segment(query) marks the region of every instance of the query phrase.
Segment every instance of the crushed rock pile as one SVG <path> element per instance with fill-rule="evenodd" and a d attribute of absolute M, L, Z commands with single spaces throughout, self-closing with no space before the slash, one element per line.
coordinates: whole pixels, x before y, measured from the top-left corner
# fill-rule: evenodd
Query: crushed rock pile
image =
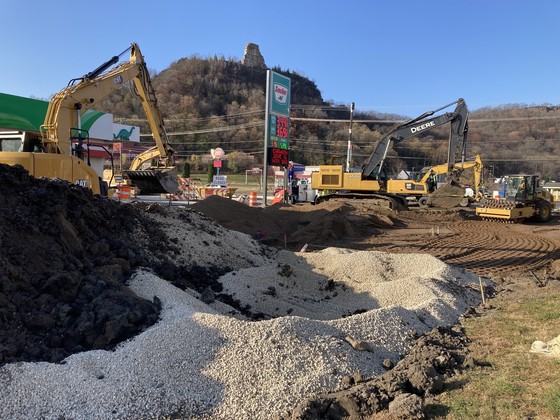
<path fill-rule="evenodd" d="M 60 181 L 52 182 L 30 179 L 22 169 L 0 166 L 0 209 L 2 216 L 0 275 L 1 322 L 0 418 L 156 418 L 160 417 L 245 419 L 256 418 L 309 418 L 334 408 L 349 415 L 387 410 L 392 401 L 394 416 L 422 413 L 414 397 L 422 398 L 437 389 L 429 384 L 455 372 L 464 361 L 464 355 L 450 354 L 433 369 L 418 373 L 426 381 L 406 380 L 405 355 L 412 355 L 419 336 L 435 328 L 454 324 L 461 315 L 481 302 L 477 277 L 425 255 L 400 255 L 329 248 L 317 253 L 292 253 L 269 248 L 248 235 L 227 229 L 201 213 L 187 208 L 115 203 Z M 384 373 L 397 363 L 401 387 L 385 383 L 380 399 L 356 403 L 356 410 L 325 393 L 344 391 L 358 382 L 381 381 Z M 29 321 L 38 315 L 49 321 L 38 326 Z M 59 341 L 49 342 L 48 335 L 58 335 Z M 32 354 L 25 351 L 26 346 L 36 348 Z M 119 329 L 110 323 L 118 318 Z"/>

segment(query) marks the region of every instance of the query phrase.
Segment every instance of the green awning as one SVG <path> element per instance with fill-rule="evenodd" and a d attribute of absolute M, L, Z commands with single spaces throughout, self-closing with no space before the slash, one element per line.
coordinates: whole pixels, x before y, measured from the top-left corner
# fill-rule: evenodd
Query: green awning
<path fill-rule="evenodd" d="M 0 93 L 0 128 L 36 132 L 40 132 L 40 127 L 44 122 L 49 102 L 45 101 L 27 98 L 6 94 Z"/>

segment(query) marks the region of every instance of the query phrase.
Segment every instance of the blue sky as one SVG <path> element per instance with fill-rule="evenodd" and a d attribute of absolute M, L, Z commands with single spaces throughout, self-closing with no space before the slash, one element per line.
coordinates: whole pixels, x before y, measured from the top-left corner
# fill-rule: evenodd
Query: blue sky
<path fill-rule="evenodd" d="M 92 2 L 28 0 L 3 0 L 0 42 L 3 58 L 0 68 L 0 93 L 46 99 L 66 86 L 70 79 L 84 75 L 134 42 L 138 43 L 150 69 L 160 72 L 179 59 L 195 55 L 205 57 L 217 55 L 241 60 L 247 42 L 258 44 L 268 66 L 297 71 L 315 82 L 325 99 L 340 105 L 355 102 L 357 110 L 393 113 L 413 117 L 464 97 L 470 109 L 511 104 L 560 104 L 560 55 L 558 48 L 560 37 L 560 0 L 422 0 L 357 0 L 337 1 L 293 0 L 270 2 L 251 0 L 185 0 L 149 2 L 125 0 Z"/>

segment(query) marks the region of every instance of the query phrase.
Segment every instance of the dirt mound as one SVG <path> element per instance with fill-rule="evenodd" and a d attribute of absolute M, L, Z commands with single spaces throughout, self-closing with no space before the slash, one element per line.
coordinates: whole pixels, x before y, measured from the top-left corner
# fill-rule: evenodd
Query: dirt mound
<path fill-rule="evenodd" d="M 212 196 L 194 203 L 191 207 L 194 210 L 202 213 L 215 220 L 223 226 L 229 229 L 245 233 L 253 237 L 256 237 L 258 231 L 265 233 L 269 236 L 274 237 L 278 236 L 283 233 L 286 222 L 281 220 L 266 209 L 258 207 L 251 207 L 237 201 L 218 196 Z"/>
<path fill-rule="evenodd" d="M 93 349 L 109 349 L 158 321 L 159 302 L 148 302 L 135 296 L 125 285 L 134 267 L 148 265 L 160 272 L 165 272 L 165 254 L 169 249 L 161 233 L 143 217 L 143 213 L 130 205 L 124 205 L 93 195 L 89 191 L 63 181 L 39 180 L 29 176 L 23 168 L 0 165 L 0 311 L 0 363 L 19 361 L 60 361 L 70 354 Z M 138 230 L 160 246 L 156 252 L 148 254 L 145 249 L 145 240 L 135 239 Z"/>
<path fill-rule="evenodd" d="M 265 207 L 250 207 L 242 203 L 217 196 L 211 196 L 192 205 L 193 209 L 211 217 L 226 228 L 242 232 L 258 238 L 268 245 L 283 247 L 294 250 L 299 250 L 303 245 L 308 244 L 331 246 L 339 241 L 345 241 L 378 233 L 380 229 L 389 228 L 403 225 L 396 214 L 387 209 L 357 200 L 335 200 L 323 202 L 317 205 L 307 204 L 300 204 L 294 205 L 281 203 Z"/>

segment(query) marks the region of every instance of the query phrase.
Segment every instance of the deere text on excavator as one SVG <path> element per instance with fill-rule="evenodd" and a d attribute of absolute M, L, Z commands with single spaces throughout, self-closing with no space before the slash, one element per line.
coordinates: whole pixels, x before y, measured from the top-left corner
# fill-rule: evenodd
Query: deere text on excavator
<path fill-rule="evenodd" d="M 156 146 L 138 155 L 124 175 L 144 193 L 161 192 L 176 192 L 178 183 L 173 157 L 174 151 L 169 145 L 163 122 L 157 105 L 157 101 L 146 64 L 137 44 L 132 43 L 130 47 L 117 56 L 113 57 L 88 74 L 70 81 L 68 86 L 53 96 L 49 103 L 44 123 L 41 127 L 41 138 L 22 145 L 21 150 L 16 152 L 0 152 L 0 163 L 23 166 L 33 177 L 59 178 L 90 189 L 97 194 L 105 194 L 107 189 L 99 174 L 84 160 L 89 144 L 89 133 L 81 128 L 81 114 L 127 82 L 133 80 L 135 93 L 139 96 L 154 138 Z M 130 60 L 119 64 L 120 57 L 130 50 Z"/>
<path fill-rule="evenodd" d="M 384 165 L 389 149 L 395 144 L 429 129 L 434 128 L 447 123 L 451 123 L 448 150 L 447 177 L 446 184 L 429 196 L 428 204 L 441 207 L 453 207 L 459 204 L 464 197 L 464 189 L 458 183 L 454 169 L 457 155 L 460 149 L 463 162 L 464 160 L 468 128 L 468 113 L 465 101 L 461 98 L 434 111 L 429 111 L 416 118 L 399 125 L 380 140 L 361 172 L 344 172 L 342 165 L 327 165 L 319 167 L 319 171 L 312 174 L 312 187 L 320 192 L 316 202 L 327 200 L 338 197 L 349 198 L 368 198 L 381 200 L 393 209 L 406 208 L 407 204 L 406 195 L 398 192 L 392 192 L 387 189 L 387 178 Z M 456 110 L 434 117 L 428 117 L 456 103 Z"/>

